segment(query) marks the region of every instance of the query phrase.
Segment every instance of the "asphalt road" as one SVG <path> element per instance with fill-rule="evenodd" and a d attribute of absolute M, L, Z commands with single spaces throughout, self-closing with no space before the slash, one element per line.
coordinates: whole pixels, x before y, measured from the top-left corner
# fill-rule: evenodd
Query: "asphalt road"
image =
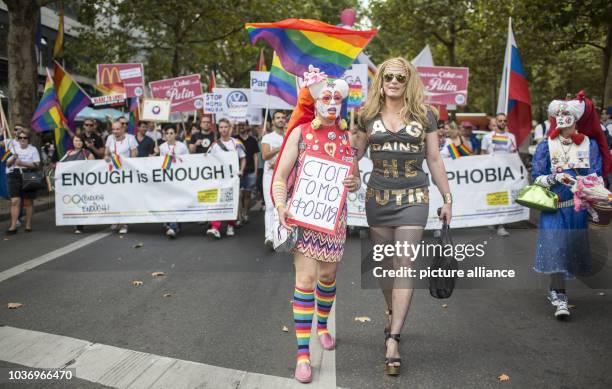
<path fill-rule="evenodd" d="M 253 212 L 252 222 L 237 231 L 237 236 L 214 241 L 204 236 L 204 225 L 187 224 L 178 240 L 166 240 L 159 225 L 135 225 L 123 239 L 113 233 L 34 268 L 0 282 L 0 325 L 69 337 L 140 352 L 270 376 L 290 378 L 293 371 L 295 349 L 290 302 L 293 288 L 293 266 L 289 255 L 269 252 L 263 245 L 263 213 Z M 385 309 L 380 291 L 362 287 L 360 236 L 350 236 L 338 276 L 335 319 L 338 347 L 335 353 L 336 386 L 343 388 L 612 388 L 609 371 L 612 361 L 612 266 L 606 262 L 611 253 L 606 244 L 612 236 L 608 231 L 599 232 L 591 240 L 601 269 L 595 282 L 584 280 L 570 284 L 570 304 L 574 305 L 570 321 L 557 321 L 546 298 L 546 279 L 529 272 L 537 232 L 536 228 L 510 229 L 511 237 L 499 238 L 486 228 L 467 229 L 455 232 L 457 242 L 487 242 L 488 256 L 482 261 L 491 267 L 515 268 L 522 277 L 514 282 L 490 282 L 477 289 L 458 288 L 449 300 L 434 300 L 425 289 L 416 291 L 402 338 L 403 371 L 399 378 L 386 377 L 383 373 Z M 8 240 L 0 240 L 0 273 L 108 229 L 91 226 L 83 236 L 73 235 L 70 227 L 55 227 L 53 210 L 36 215 L 33 234 L 20 233 Z M 0 387 L 105 387 L 82 379 L 63 384 L 9 384 L 0 382 Z M 6 309 L 8 302 L 24 303 L 20 309 Z M 0 369 L 18 366 L 9 361 L 2 361 Z M 498 377 L 504 373 L 511 379 L 500 383 Z M 164 272 L 164 277 L 153 278 L 152 272 Z M 355 321 L 356 317 L 368 317 L 370 321 Z M 142 286 L 133 286 L 134 280 L 143 282 Z"/>

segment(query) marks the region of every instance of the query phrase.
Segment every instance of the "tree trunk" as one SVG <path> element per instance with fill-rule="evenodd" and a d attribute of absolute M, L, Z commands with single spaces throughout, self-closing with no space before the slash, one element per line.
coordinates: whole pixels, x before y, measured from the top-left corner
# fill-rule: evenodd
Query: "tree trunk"
<path fill-rule="evenodd" d="M 40 8 L 37 2 L 30 0 L 6 1 L 8 9 L 9 26 L 7 46 L 8 66 L 8 88 L 9 110 L 9 121 L 12 128 L 16 124 L 20 124 L 28 128 L 38 100 L 37 87 L 37 64 L 35 50 L 36 29 Z"/>
<path fill-rule="evenodd" d="M 604 89 L 603 100 L 602 104 L 604 108 L 612 105 L 612 24 L 609 24 L 608 29 L 606 43 L 606 47 L 604 53 L 604 70 Z"/>

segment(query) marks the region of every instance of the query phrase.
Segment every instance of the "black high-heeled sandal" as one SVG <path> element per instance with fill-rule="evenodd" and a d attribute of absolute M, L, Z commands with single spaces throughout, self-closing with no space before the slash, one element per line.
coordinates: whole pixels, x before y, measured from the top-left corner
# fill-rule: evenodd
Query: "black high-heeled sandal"
<path fill-rule="evenodd" d="M 400 374 L 401 362 L 401 358 L 388 357 L 390 358 L 385 358 L 385 374 L 392 376 L 396 376 Z M 400 334 L 389 334 L 387 339 L 391 339 L 397 342 L 399 346 L 400 340 Z M 391 365 L 396 363 L 399 363 L 399 365 Z"/>

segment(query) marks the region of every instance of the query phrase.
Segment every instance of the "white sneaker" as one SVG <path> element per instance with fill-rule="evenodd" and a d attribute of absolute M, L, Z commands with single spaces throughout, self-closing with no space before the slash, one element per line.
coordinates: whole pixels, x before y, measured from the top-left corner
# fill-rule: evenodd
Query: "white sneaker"
<path fill-rule="evenodd" d="M 550 290 L 547 299 L 548 297 L 548 300 L 551 304 L 552 305 L 556 307 L 557 306 L 558 306 L 560 301 L 557 292 L 553 290 Z"/>
<path fill-rule="evenodd" d="M 22 223 L 19 218 L 18 218 L 16 222 L 16 227 L 18 228 L 22 226 Z"/>
<path fill-rule="evenodd" d="M 111 231 L 116 231 L 119 227 L 119 225 L 117 224 L 112 224 L 110 227 Z"/>
<path fill-rule="evenodd" d="M 570 315 L 568 304 L 567 296 L 565 294 L 559 293 L 557 294 L 558 300 L 558 304 L 555 311 L 554 316 L 559 319 L 563 319 L 569 317 Z"/>
<path fill-rule="evenodd" d="M 508 231 L 502 226 L 499 226 L 497 230 L 497 235 L 503 237 L 509 236 L 510 235 Z"/>
<path fill-rule="evenodd" d="M 220 239 L 221 238 L 221 234 L 220 234 L 219 230 L 212 228 L 211 228 L 207 230 L 207 235 L 216 239 Z"/>
<path fill-rule="evenodd" d="M 127 234 L 128 232 L 128 226 L 126 225 L 122 225 L 118 232 L 120 234 Z"/>
<path fill-rule="evenodd" d="M 235 234 L 234 227 L 228 225 L 227 228 L 226 235 L 229 236 L 234 236 Z"/>
<path fill-rule="evenodd" d="M 264 242 L 264 245 L 269 248 L 272 249 L 273 249 L 273 244 L 274 246 L 273 240 L 270 238 L 266 238 Z"/>
<path fill-rule="evenodd" d="M 166 232 L 166 236 L 168 236 L 170 238 L 174 238 L 176 237 L 176 233 L 172 228 L 168 228 Z"/>

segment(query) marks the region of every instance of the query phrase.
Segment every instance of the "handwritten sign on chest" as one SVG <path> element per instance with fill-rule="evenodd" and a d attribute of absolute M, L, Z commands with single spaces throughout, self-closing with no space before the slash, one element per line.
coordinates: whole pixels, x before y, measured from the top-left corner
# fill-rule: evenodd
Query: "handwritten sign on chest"
<path fill-rule="evenodd" d="M 307 151 L 304 155 L 303 162 L 297 176 L 292 196 L 288 204 L 288 211 L 294 216 L 289 221 L 297 225 L 310 229 L 330 234 L 335 234 L 336 227 L 342 212 L 346 198 L 346 189 L 342 181 L 352 173 L 353 164 L 344 161 L 336 160 L 320 154 L 315 154 Z"/>

